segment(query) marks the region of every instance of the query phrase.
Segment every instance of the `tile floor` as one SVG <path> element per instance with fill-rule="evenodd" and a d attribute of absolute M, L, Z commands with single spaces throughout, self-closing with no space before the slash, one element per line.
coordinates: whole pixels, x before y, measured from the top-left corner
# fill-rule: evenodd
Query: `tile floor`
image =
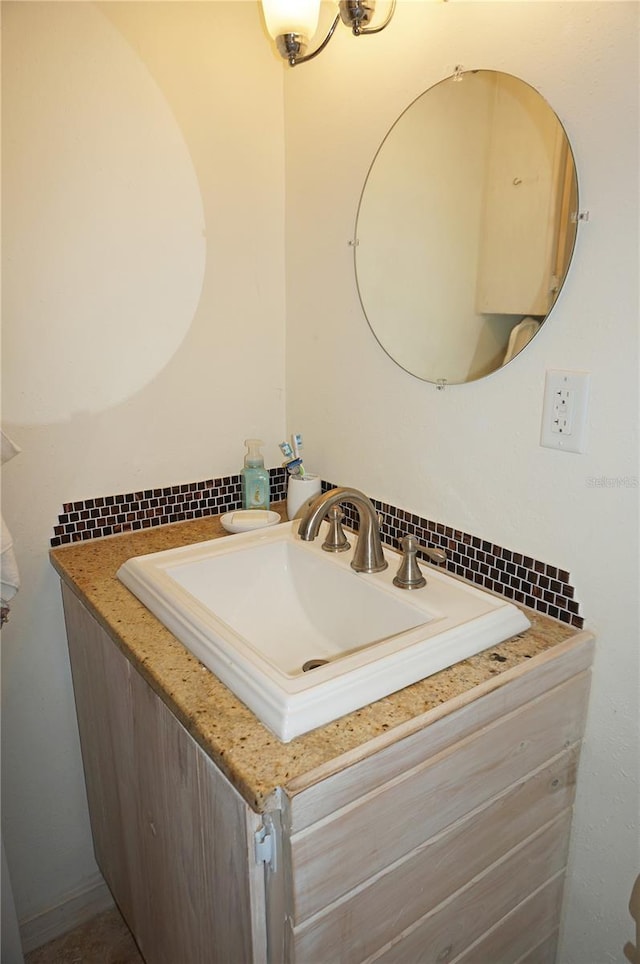
<path fill-rule="evenodd" d="M 25 955 L 25 964 L 145 964 L 131 935 L 117 909 L 113 908 L 104 912 L 72 931 Z"/>

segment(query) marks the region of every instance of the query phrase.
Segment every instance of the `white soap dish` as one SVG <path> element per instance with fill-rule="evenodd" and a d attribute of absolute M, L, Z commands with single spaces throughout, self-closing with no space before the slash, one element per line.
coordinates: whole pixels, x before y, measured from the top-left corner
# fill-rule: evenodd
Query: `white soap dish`
<path fill-rule="evenodd" d="M 221 517 L 221 524 L 226 531 L 232 533 L 238 533 L 271 526 L 278 524 L 281 520 L 280 516 L 277 512 L 263 509 L 245 509 L 227 513 Z"/>

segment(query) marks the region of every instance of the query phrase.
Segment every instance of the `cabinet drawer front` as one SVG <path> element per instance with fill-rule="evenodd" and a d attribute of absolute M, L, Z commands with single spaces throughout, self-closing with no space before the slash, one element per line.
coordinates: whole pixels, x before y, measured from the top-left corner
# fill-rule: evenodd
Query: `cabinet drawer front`
<path fill-rule="evenodd" d="M 564 879 L 564 874 L 560 873 L 520 904 L 471 947 L 453 960 L 450 964 L 486 964 L 493 961 L 502 964 L 521 964 L 524 955 L 527 962 L 554 961 L 560 917 Z"/>
<path fill-rule="evenodd" d="M 458 822 L 367 883 L 295 929 L 296 960 L 307 962 L 325 959 L 343 964 L 356 964 L 375 952 L 486 869 L 532 834 L 571 807 L 574 794 L 577 753 L 575 749 L 565 752 L 549 765 L 524 778 L 486 806 Z M 491 959 L 506 964 L 501 958 L 488 954 L 482 964 Z M 525 945 L 520 953 L 530 947 L 530 943 Z"/>
<path fill-rule="evenodd" d="M 397 779 L 366 795 L 360 800 L 291 838 L 294 896 L 294 921 L 299 923 L 416 848 L 431 837 L 545 763 L 579 740 L 582 733 L 589 683 L 588 674 L 582 675 L 506 716 Z"/>
<path fill-rule="evenodd" d="M 516 964 L 556 964 L 558 939 L 558 933 L 556 932 L 519 960 Z"/>
<path fill-rule="evenodd" d="M 468 692 L 427 712 L 420 721 L 413 721 L 373 740 L 368 748 L 376 747 L 375 756 L 362 758 L 362 750 L 353 751 L 333 762 L 291 782 L 286 789 L 291 798 L 291 833 L 300 831 L 386 782 L 390 781 L 487 725 L 557 687 L 590 668 L 593 656 L 594 644 L 592 637 L 582 634 L 577 639 L 564 643 L 536 659 L 537 665 L 525 664 L 478 687 L 485 694 L 472 698 Z M 397 730 L 407 729 L 407 735 L 399 739 Z M 427 741 L 424 731 L 427 726 L 429 735 Z"/>
<path fill-rule="evenodd" d="M 454 959 L 486 932 L 487 927 L 497 923 L 533 891 L 563 871 L 566 861 L 571 813 L 567 813 L 530 839 L 521 847 L 493 866 L 484 874 L 424 918 L 381 952 L 366 960 L 387 964 L 435 964 Z"/>

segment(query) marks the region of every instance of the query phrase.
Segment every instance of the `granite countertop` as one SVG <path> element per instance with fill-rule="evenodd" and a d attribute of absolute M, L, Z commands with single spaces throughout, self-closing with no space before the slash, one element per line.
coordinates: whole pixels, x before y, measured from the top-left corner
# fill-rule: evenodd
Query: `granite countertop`
<path fill-rule="evenodd" d="M 285 744 L 279 741 L 234 694 L 198 661 L 119 581 L 115 574 L 122 563 L 134 556 L 227 536 L 216 516 L 75 544 L 50 551 L 53 566 L 169 708 L 225 774 L 255 811 L 263 811 L 270 795 L 279 787 L 285 788 L 318 768 L 339 767 L 339 759 L 372 741 L 372 748 L 398 727 L 398 735 L 430 711 L 489 682 L 508 682 L 510 670 L 581 633 L 577 630 L 527 609 L 532 626 L 528 631 L 359 710 Z M 284 504 L 272 506 L 286 519 Z"/>

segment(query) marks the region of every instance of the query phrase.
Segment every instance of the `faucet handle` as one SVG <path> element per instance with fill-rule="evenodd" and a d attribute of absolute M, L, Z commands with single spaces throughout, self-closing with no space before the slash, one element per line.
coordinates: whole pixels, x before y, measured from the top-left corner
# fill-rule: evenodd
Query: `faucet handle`
<path fill-rule="evenodd" d="M 348 550 L 351 547 L 342 527 L 342 521 L 344 518 L 344 513 L 339 505 L 333 505 L 328 514 L 329 530 L 327 537 L 322 545 L 323 550 L 331 552 L 340 552 Z"/>
<path fill-rule="evenodd" d="M 402 589 L 413 589 L 420 588 L 426 585 L 426 579 L 422 574 L 416 557 L 419 546 L 418 540 L 413 535 L 405 535 L 400 541 L 403 552 L 401 564 L 396 575 L 393 580 L 393 584 Z"/>
<path fill-rule="evenodd" d="M 437 548 L 425 547 L 421 550 L 433 563 L 442 564 L 447 560 L 447 555 L 445 551 Z"/>

